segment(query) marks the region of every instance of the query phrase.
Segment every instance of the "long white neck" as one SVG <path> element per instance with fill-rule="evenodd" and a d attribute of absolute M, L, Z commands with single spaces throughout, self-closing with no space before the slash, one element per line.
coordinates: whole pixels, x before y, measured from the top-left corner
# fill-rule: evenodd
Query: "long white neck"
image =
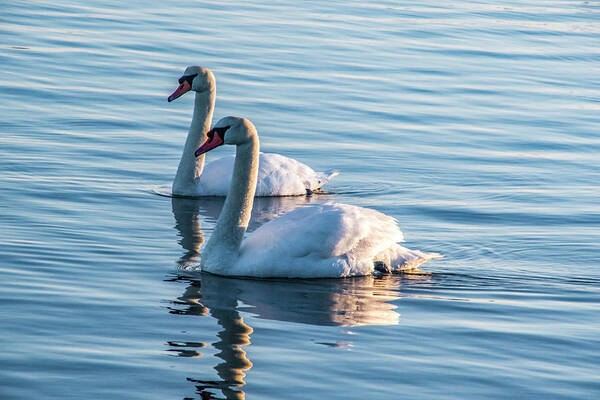
<path fill-rule="evenodd" d="M 237 146 L 231 186 L 214 231 L 202 253 L 202 260 L 201 265 L 211 272 L 219 272 L 214 268 L 225 268 L 237 259 L 240 246 L 250 220 L 257 180 L 259 159 L 259 141 L 257 135 L 252 135 L 248 142 Z"/>
<path fill-rule="evenodd" d="M 195 151 L 206 139 L 206 133 L 210 128 L 215 103 L 216 91 L 214 87 L 209 90 L 195 93 L 195 100 L 193 116 L 192 120 L 178 168 L 172 187 L 172 193 L 176 195 L 184 195 L 189 193 L 196 180 L 202 173 L 205 158 L 204 153 L 198 157 L 194 156 Z"/>

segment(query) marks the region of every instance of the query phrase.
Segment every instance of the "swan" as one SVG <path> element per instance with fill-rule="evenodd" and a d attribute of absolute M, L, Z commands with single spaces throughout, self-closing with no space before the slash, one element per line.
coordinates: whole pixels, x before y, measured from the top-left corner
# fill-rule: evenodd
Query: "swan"
<path fill-rule="evenodd" d="M 188 66 L 179 80 L 179 86 L 168 98 L 169 103 L 191 90 L 196 92 L 193 116 L 176 175 L 172 185 L 172 194 L 176 196 L 226 196 L 230 186 L 234 160 L 234 156 L 229 156 L 213 161 L 205 166 L 204 154 L 194 158 L 194 151 L 206 138 L 206 133 L 210 127 L 214 108 L 216 93 L 216 84 L 214 76 L 209 69 L 198 66 Z M 268 153 L 259 153 L 259 161 L 258 180 L 256 196 L 282 196 L 310 194 L 314 191 L 318 190 L 339 172 L 335 170 L 331 170 L 321 173 L 296 160 L 281 155 Z"/>
<path fill-rule="evenodd" d="M 404 238 L 394 218 L 374 210 L 331 202 L 301 207 L 268 222 L 257 229 L 244 240 L 253 205 L 259 166 L 259 138 L 255 127 L 248 119 L 236 117 L 224 117 L 207 134 L 207 140 L 196 150 L 195 155 L 199 156 L 223 144 L 236 145 L 236 151 L 233 176 L 230 189 L 213 233 L 203 251 L 200 262 L 201 270 L 219 275 L 267 278 L 336 278 L 367 275 L 379 272 L 417 272 L 420 264 L 432 258 L 440 258 L 439 254 L 406 249 L 396 243 Z"/>

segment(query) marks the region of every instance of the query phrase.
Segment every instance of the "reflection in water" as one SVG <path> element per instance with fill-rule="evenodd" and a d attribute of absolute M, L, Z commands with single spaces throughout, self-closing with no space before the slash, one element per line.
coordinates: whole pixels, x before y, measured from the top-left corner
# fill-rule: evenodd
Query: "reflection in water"
<path fill-rule="evenodd" d="M 172 209 L 176 222 L 175 227 L 178 231 L 181 238 L 179 242 L 186 252 L 179 261 L 180 266 L 184 269 L 198 265 L 198 258 L 202 244 L 204 240 L 200 222 L 203 218 L 214 223 L 219 215 L 224 202 L 224 197 L 207 197 L 199 199 L 172 197 Z M 289 196 L 287 197 L 259 197 L 255 198 L 248 230 L 251 232 L 271 219 L 288 212 L 300 206 L 311 203 L 315 197 L 299 196 Z"/>
<path fill-rule="evenodd" d="M 214 298 L 208 298 L 200 287 L 207 284 L 202 280 L 185 280 L 189 283 L 183 295 L 169 308 L 169 312 L 173 314 L 193 315 L 204 316 L 211 315 L 223 329 L 217 335 L 219 340 L 211 346 L 220 351 L 215 355 L 224 361 L 214 367 L 221 380 L 204 380 L 187 377 L 187 380 L 196 384 L 197 391 L 204 398 L 215 398 L 206 389 L 219 389 L 229 399 L 244 399 L 244 392 L 234 389 L 244 385 L 245 371 L 252 367 L 252 363 L 247 357 L 243 347 L 250 344 L 250 335 L 253 329 L 245 323 L 236 308 L 237 302 L 235 296 L 226 294 L 219 297 L 218 303 Z M 186 278 L 177 277 L 173 280 L 181 280 Z"/>
<path fill-rule="evenodd" d="M 215 355 L 224 361 L 214 367 L 220 377 L 219 381 L 186 378 L 196 384 L 196 388 L 202 399 L 218 398 L 208 389 L 218 389 L 229 399 L 245 399 L 245 394 L 240 388 L 244 386 L 246 371 L 253 367 L 243 347 L 251 343 L 252 328 L 245 323 L 240 313 L 247 312 L 258 318 L 307 324 L 333 326 L 388 325 L 398 324 L 400 316 L 390 302 L 399 299 L 399 286 L 403 278 L 389 275 L 378 278 L 370 276 L 345 279 L 295 280 L 258 280 L 229 278 L 200 273 L 192 277 L 176 276 L 171 281 L 182 281 L 187 283 L 185 291 L 169 308 L 169 313 L 213 317 L 222 328 L 218 335 L 219 340 L 211 346 L 220 351 Z M 172 198 L 172 204 L 177 228 L 181 237 L 180 243 L 186 252 L 179 261 L 183 266 L 189 263 L 197 264 L 203 235 L 200 229 L 200 219 L 205 218 L 216 219 L 223 203 L 221 199 L 194 199 Z M 306 198 L 260 198 L 253 211 L 251 226 L 254 230 L 263 223 L 306 202 Z M 171 352 L 183 357 L 201 356 L 197 349 L 205 343 L 184 342 L 169 342 Z M 319 343 L 329 346 L 344 346 L 352 343 Z"/>

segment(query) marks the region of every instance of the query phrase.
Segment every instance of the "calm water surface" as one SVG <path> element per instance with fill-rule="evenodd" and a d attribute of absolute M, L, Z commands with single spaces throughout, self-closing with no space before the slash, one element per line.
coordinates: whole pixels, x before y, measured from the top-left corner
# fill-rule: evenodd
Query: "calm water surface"
<path fill-rule="evenodd" d="M 132 7 L 119 1 L 5 1 L 0 8 L 0 325 L 2 332 L 0 395 L 2 399 L 195 399 L 591 399 L 600 397 L 600 209 L 599 200 L 600 162 L 600 5 L 597 1 L 321 2 L 144 2 Z M 443 253 L 446 258 L 425 264 L 431 276 L 294 281 L 241 280 L 181 273 L 181 266 L 197 263 L 202 242 L 211 234 L 222 203 L 215 199 L 173 199 L 155 194 L 168 188 L 176 169 L 191 116 L 193 95 L 169 104 L 167 100 L 184 68 L 192 63 L 212 68 L 218 81 L 216 119 L 226 115 L 248 116 L 260 130 L 262 150 L 291 156 L 319 170 L 334 168 L 341 170 L 324 195 L 307 198 L 261 199 L 255 206 L 252 227 L 308 202 L 336 201 L 373 208 L 398 218 L 410 248 Z M 209 159 L 233 151 L 224 148 L 208 155 Z"/>

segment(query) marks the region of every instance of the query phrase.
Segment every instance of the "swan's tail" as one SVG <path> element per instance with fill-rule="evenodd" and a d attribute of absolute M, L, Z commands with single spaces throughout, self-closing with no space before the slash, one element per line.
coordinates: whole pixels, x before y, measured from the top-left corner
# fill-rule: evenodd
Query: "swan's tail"
<path fill-rule="evenodd" d="M 424 252 L 417 250 L 412 250 L 399 245 L 397 245 L 380 254 L 376 257 L 376 261 L 380 261 L 389 267 L 391 273 L 407 273 L 422 274 L 426 272 L 419 269 L 420 265 L 429 260 L 443 258 L 441 254 L 430 252 Z"/>
<path fill-rule="evenodd" d="M 311 190 L 316 190 L 320 188 L 324 185 L 328 183 L 331 179 L 339 174 L 339 170 L 334 169 L 330 169 L 323 172 L 317 172 L 316 175 L 317 181 L 315 187 Z"/>
<path fill-rule="evenodd" d="M 429 260 L 434 259 L 438 259 L 443 258 L 443 255 L 436 253 L 431 252 L 429 253 L 418 251 L 414 251 L 415 253 L 419 253 L 419 255 L 413 259 L 405 260 L 398 271 L 399 273 L 406 274 L 430 274 L 430 272 L 419 270 L 420 265 Z"/>

